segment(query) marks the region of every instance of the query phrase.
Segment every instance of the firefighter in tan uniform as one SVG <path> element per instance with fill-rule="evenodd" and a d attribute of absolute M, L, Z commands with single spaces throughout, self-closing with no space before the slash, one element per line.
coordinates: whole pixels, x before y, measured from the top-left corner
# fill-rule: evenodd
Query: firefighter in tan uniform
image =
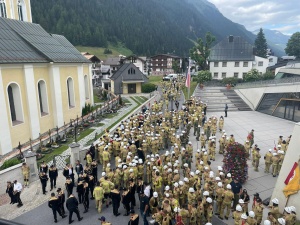
<path fill-rule="evenodd" d="M 265 171 L 263 172 L 268 173 L 270 172 L 270 167 L 272 163 L 272 156 L 273 156 L 271 152 L 272 152 L 272 149 L 269 149 L 267 153 L 266 153 L 264 157 L 265 163 Z"/>
<path fill-rule="evenodd" d="M 25 162 L 22 164 L 21 171 L 22 169 L 22 173 L 24 180 L 24 185 L 25 187 L 27 186 L 28 188 L 29 184 L 29 178 L 30 172 L 30 168 Z"/>
<path fill-rule="evenodd" d="M 223 196 L 223 201 L 221 209 L 221 212 L 219 218 L 223 220 L 224 218 L 224 212 L 226 208 L 226 212 L 225 219 L 229 220 L 228 219 L 230 214 L 232 199 L 233 201 L 234 196 L 233 192 L 231 190 L 231 185 L 229 184 L 228 183 L 226 187 L 227 189 L 228 190 L 224 191 L 222 198 Z"/>

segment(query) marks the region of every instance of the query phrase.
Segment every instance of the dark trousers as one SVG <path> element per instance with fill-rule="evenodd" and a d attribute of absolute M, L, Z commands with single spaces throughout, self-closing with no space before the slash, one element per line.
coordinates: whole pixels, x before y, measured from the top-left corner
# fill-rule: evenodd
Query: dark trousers
<path fill-rule="evenodd" d="M 145 214 L 143 210 L 140 210 L 141 215 L 143 219 L 144 225 L 148 225 L 147 217 L 147 213 Z"/>
<path fill-rule="evenodd" d="M 83 199 L 83 193 L 78 192 L 78 198 L 80 205 L 82 203 Z"/>
<path fill-rule="evenodd" d="M 73 192 L 73 188 L 68 188 L 67 190 L 68 198 Z"/>
<path fill-rule="evenodd" d="M 83 204 L 86 211 L 89 209 L 89 197 L 88 196 L 84 196 L 83 200 Z"/>
<path fill-rule="evenodd" d="M 78 209 L 74 209 L 76 210 L 69 211 L 69 224 L 72 220 L 72 216 L 74 212 L 77 216 L 78 220 L 80 219 L 79 209 L 78 211 Z"/>
<path fill-rule="evenodd" d="M 88 187 L 90 188 L 91 198 L 93 198 L 93 195 L 94 187 Z"/>
<path fill-rule="evenodd" d="M 46 192 L 46 188 L 47 182 L 42 182 L 42 189 L 44 195 Z"/>
<path fill-rule="evenodd" d="M 227 110 L 225 110 L 225 117 L 227 117 Z"/>
<path fill-rule="evenodd" d="M 50 178 L 50 183 L 51 189 L 52 191 L 53 187 L 56 187 L 56 178 Z"/>
<path fill-rule="evenodd" d="M 20 192 L 17 192 L 15 195 L 15 199 L 18 204 L 19 205 L 23 205 L 23 204 L 20 197 Z"/>
<path fill-rule="evenodd" d="M 238 203 L 240 196 L 239 198 L 239 194 L 234 194 L 233 206 L 232 206 L 234 210 L 236 207 L 236 206 Z"/>
<path fill-rule="evenodd" d="M 66 215 L 65 214 L 64 204 L 61 204 L 59 207 L 59 211 L 60 211 L 62 215 Z"/>
<path fill-rule="evenodd" d="M 54 220 L 57 221 L 57 212 L 62 218 L 62 213 L 57 209 L 52 209 L 54 217 Z"/>
<path fill-rule="evenodd" d="M 114 204 L 114 202 L 112 206 L 113 206 L 113 214 L 116 215 L 118 214 L 119 205 L 118 204 Z"/>
<path fill-rule="evenodd" d="M 130 210 L 130 204 L 128 203 L 126 204 L 124 204 L 125 210 L 126 208 L 126 213 L 128 214 Z"/>

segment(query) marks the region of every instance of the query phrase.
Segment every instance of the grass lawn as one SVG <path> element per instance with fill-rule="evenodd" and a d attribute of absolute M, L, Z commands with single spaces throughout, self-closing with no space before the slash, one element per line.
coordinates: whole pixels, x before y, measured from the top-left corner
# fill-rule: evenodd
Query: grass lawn
<path fill-rule="evenodd" d="M 99 123 L 94 126 L 96 127 L 100 127 L 104 125 L 104 123 Z"/>
<path fill-rule="evenodd" d="M 112 118 L 118 115 L 118 113 L 112 113 L 110 114 L 105 114 L 104 117 L 107 118 Z"/>
<path fill-rule="evenodd" d="M 101 103 L 105 101 L 101 99 L 100 99 L 97 94 L 94 93 L 94 103 Z"/>
<path fill-rule="evenodd" d="M 128 49 L 121 44 L 116 45 L 118 46 L 109 45 L 108 48 L 109 49 L 112 51 L 112 54 L 104 54 L 104 50 L 107 48 L 97 47 L 78 46 L 74 46 L 81 52 L 88 52 L 91 54 L 95 55 L 102 60 L 105 59 L 109 58 L 107 57 L 117 56 L 121 54 L 122 55 L 128 56 L 132 54 L 132 51 Z"/>
<path fill-rule="evenodd" d="M 38 160 L 37 159 L 38 168 L 39 166 L 43 160 L 44 161 L 47 163 L 51 161 L 52 159 L 53 161 L 54 156 L 59 155 L 61 154 L 69 148 L 69 146 L 67 146 L 71 143 L 70 142 L 66 143 L 65 143 L 58 148 L 53 150 L 51 153 L 45 154 L 46 155 L 42 158 Z"/>
<path fill-rule="evenodd" d="M 197 85 L 197 82 L 196 81 L 192 81 L 190 87 L 190 96 L 189 97 L 192 96 L 193 93 Z M 187 99 L 188 98 L 188 89 L 189 88 L 185 87 L 183 89 L 184 96 L 185 94 L 185 99 Z"/>
<path fill-rule="evenodd" d="M 152 83 L 156 85 L 159 85 L 162 80 L 163 76 L 153 76 L 151 75 L 147 78 L 149 78 L 149 83 Z"/>

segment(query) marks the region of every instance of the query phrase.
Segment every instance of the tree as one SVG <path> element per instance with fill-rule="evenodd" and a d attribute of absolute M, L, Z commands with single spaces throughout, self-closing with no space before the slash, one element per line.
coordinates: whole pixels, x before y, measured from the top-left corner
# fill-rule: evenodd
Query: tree
<path fill-rule="evenodd" d="M 285 49 L 285 52 L 290 56 L 295 56 L 296 58 L 300 58 L 300 32 L 297 32 L 293 34 L 288 41 L 287 45 Z"/>
<path fill-rule="evenodd" d="M 215 36 L 214 36 L 209 32 L 207 32 L 205 36 L 205 42 L 200 38 L 197 39 L 197 43 L 195 45 L 191 50 L 190 48 L 190 55 L 191 59 L 193 59 L 200 68 L 202 70 L 206 70 L 210 69 L 208 67 L 207 60 L 209 56 L 210 52 L 210 49 L 212 44 L 215 40 Z"/>
<path fill-rule="evenodd" d="M 266 71 L 262 76 L 262 79 L 265 80 L 270 80 L 275 78 L 275 74 L 274 73 L 270 71 Z"/>
<path fill-rule="evenodd" d="M 245 78 L 243 78 L 245 82 L 255 81 L 263 79 L 262 78 L 262 77 L 257 69 L 252 69 L 243 77 Z"/>
<path fill-rule="evenodd" d="M 174 71 L 174 73 L 180 73 L 180 68 L 178 62 L 179 61 L 174 61 L 172 64 L 172 68 Z"/>
<path fill-rule="evenodd" d="M 254 47 L 255 45 L 256 51 L 256 55 L 263 58 L 267 58 L 267 42 L 262 28 L 260 28 L 260 31 L 259 31 L 255 40 Z"/>
<path fill-rule="evenodd" d="M 203 83 L 211 80 L 212 79 L 212 75 L 210 71 L 206 70 L 205 71 L 203 70 L 201 71 L 199 71 L 198 74 L 195 79 L 197 82 L 198 83 L 203 84 Z"/>

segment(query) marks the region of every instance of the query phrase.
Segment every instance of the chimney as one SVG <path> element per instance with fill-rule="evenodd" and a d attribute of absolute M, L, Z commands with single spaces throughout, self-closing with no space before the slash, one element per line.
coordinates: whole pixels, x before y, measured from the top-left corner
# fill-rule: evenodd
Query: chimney
<path fill-rule="evenodd" d="M 229 36 L 229 41 L 230 43 L 233 42 L 234 38 L 234 36 L 232 35 Z"/>

